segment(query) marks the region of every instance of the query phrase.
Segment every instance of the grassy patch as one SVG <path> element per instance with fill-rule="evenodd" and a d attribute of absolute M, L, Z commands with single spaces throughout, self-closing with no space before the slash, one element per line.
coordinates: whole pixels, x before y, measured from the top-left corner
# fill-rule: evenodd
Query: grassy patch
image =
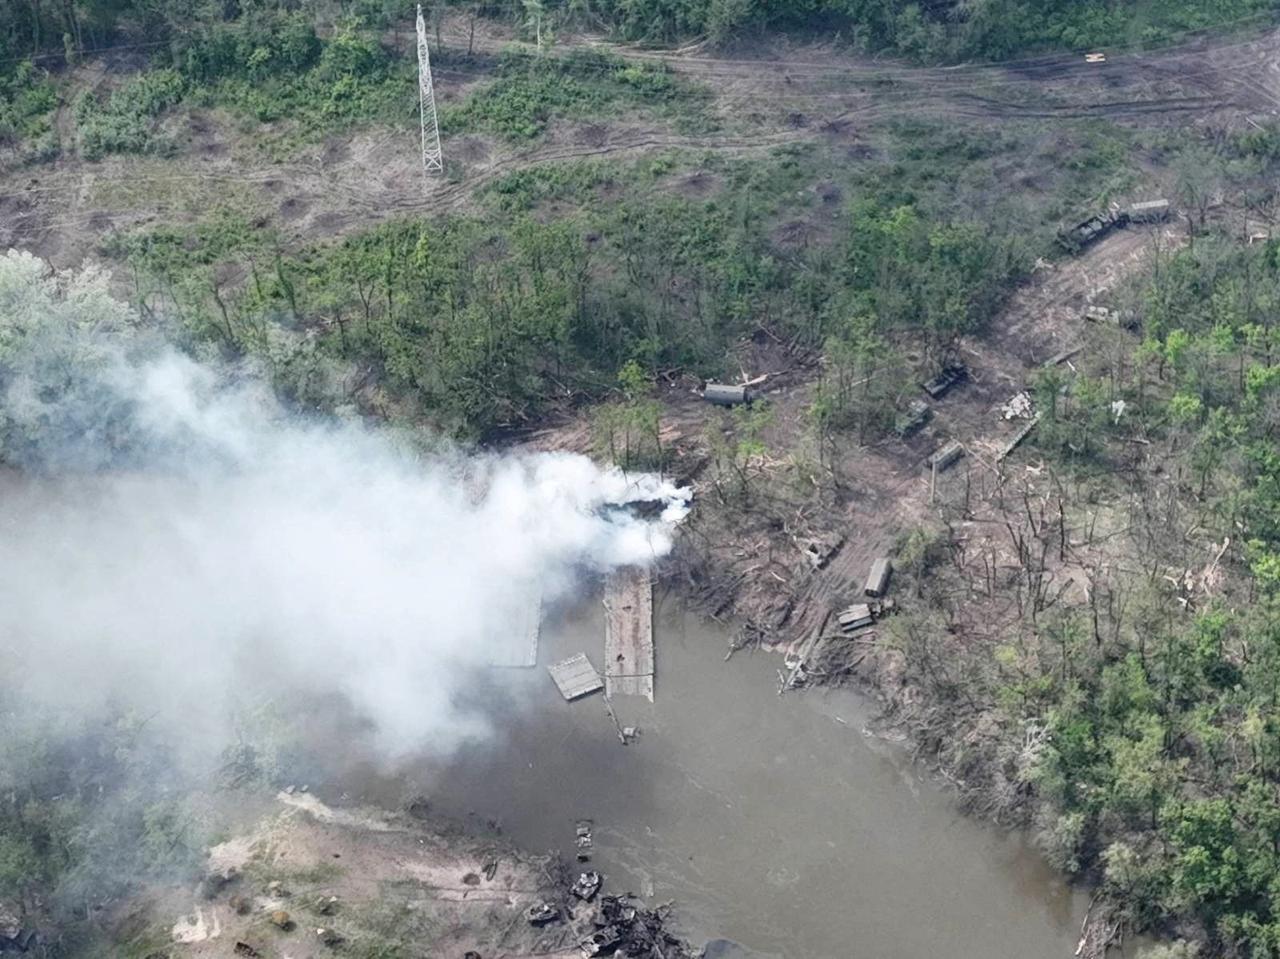
<path fill-rule="evenodd" d="M 0 75 L 0 144 L 25 143 L 27 159 L 48 159 L 57 153 L 57 143 L 53 128 L 53 117 L 58 101 L 56 90 L 47 73 L 30 62 L 21 62 L 10 72 Z"/>
<path fill-rule="evenodd" d="M 864 166 L 857 177 L 861 187 L 890 201 L 915 203 L 935 216 L 952 218 L 966 215 L 982 219 L 993 227 L 1032 234 L 1039 243 L 1046 243 L 1063 219 L 1104 203 L 1134 187 L 1140 175 L 1134 159 L 1135 143 L 1133 133 L 1102 121 L 1047 122 L 1032 119 L 989 126 L 963 125 L 916 118 L 891 121 L 872 131 L 873 142 L 894 158 L 890 163 Z"/>
<path fill-rule="evenodd" d="M 240 254 L 265 248 L 273 242 L 274 236 L 270 231 L 253 225 L 244 215 L 229 208 L 222 208 L 212 212 L 207 218 L 185 227 L 166 227 L 112 237 L 103 247 L 108 255 L 129 260 L 136 266 L 152 274 L 174 276 L 222 263 Z"/>
<path fill-rule="evenodd" d="M 442 128 L 449 133 L 480 131 L 496 134 L 510 140 L 530 140 L 539 137 L 553 118 L 585 119 L 615 116 L 619 107 L 672 120 L 690 128 L 705 128 L 709 121 L 708 94 L 661 65 L 633 63 L 603 52 L 577 50 L 565 56 L 535 56 L 510 51 L 500 58 L 496 79 L 476 92 L 463 103 L 441 111 Z"/>
<path fill-rule="evenodd" d="M 113 153 L 169 153 L 173 144 L 158 134 L 157 118 L 167 109 L 178 103 L 186 93 L 186 81 L 175 70 L 163 69 L 145 73 L 132 80 L 103 101 L 90 91 L 80 97 L 75 108 L 80 152 L 86 159 L 96 160 Z"/>
<path fill-rule="evenodd" d="M 173 146 L 159 133 L 161 116 L 179 103 L 223 108 L 256 124 L 280 124 L 287 139 L 307 141 L 327 132 L 369 122 L 402 122 L 413 114 L 415 85 L 413 65 L 393 59 L 371 33 L 343 23 L 330 38 L 321 41 L 307 17 L 277 12 L 204 27 L 187 39 L 187 44 L 168 64 L 145 72 L 102 101 L 89 93 L 78 102 L 76 114 L 81 152 L 90 160 L 114 153 L 164 153 Z"/>

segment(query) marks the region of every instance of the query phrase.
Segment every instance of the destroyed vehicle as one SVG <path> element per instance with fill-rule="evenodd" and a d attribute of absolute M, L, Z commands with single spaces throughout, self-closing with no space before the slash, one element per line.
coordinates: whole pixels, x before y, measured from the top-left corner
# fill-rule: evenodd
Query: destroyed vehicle
<path fill-rule="evenodd" d="M 526 910 L 525 917 L 532 926 L 542 926 L 555 921 L 560 918 L 559 908 L 554 904 L 546 902 L 541 902 L 533 904 Z"/>
<path fill-rule="evenodd" d="M 593 845 L 592 822 L 588 820 L 578 820 L 575 829 L 575 835 L 576 857 L 579 862 L 585 862 L 589 860 Z"/>
<path fill-rule="evenodd" d="M 1131 204 L 1124 213 L 1128 221 L 1135 223 L 1146 223 L 1164 221 L 1170 213 L 1170 202 L 1165 198 Z"/>
<path fill-rule="evenodd" d="M 874 560 L 863 591 L 865 595 L 872 598 L 878 598 L 884 594 L 887 588 L 892 569 L 892 563 L 886 556 Z"/>
<path fill-rule="evenodd" d="M 584 901 L 592 901 L 602 885 L 602 877 L 597 871 L 588 871 L 581 874 L 571 888 L 571 893 L 576 897 Z"/>
<path fill-rule="evenodd" d="M 830 559 L 843 545 L 846 537 L 841 536 L 830 536 L 802 543 L 801 549 L 811 568 L 816 570 L 824 568 Z"/>
<path fill-rule="evenodd" d="M 747 388 L 748 387 L 707 382 L 702 393 L 704 400 L 715 405 L 732 406 L 748 402 L 751 398 Z"/>
<path fill-rule="evenodd" d="M 952 440 L 937 450 L 926 461 L 926 465 L 940 472 L 948 468 L 961 458 L 965 448 L 957 441 Z"/>
<path fill-rule="evenodd" d="M 626 927 L 634 923 L 638 915 L 638 909 L 624 898 L 616 896 L 601 896 L 599 911 L 593 922 L 600 927 L 614 925 Z"/>
<path fill-rule="evenodd" d="M 841 631 L 847 634 L 852 633 L 873 625 L 874 619 L 871 608 L 868 604 L 855 604 L 839 613 L 838 620 Z"/>
<path fill-rule="evenodd" d="M 893 433 L 901 439 L 907 439 L 924 427 L 931 415 L 931 411 L 928 405 L 923 401 L 913 400 L 895 422 Z"/>
<path fill-rule="evenodd" d="M 613 926 L 608 926 L 593 933 L 581 941 L 580 946 L 585 957 L 594 957 L 612 954 L 623 941 L 623 936 L 620 930 Z"/>
<path fill-rule="evenodd" d="M 921 386 L 933 399 L 940 399 L 954 386 L 967 378 L 967 368 L 961 364 L 948 364 L 934 377 Z"/>
<path fill-rule="evenodd" d="M 1088 306 L 1083 314 L 1086 321 L 1117 326 L 1129 330 L 1136 330 L 1138 326 L 1137 318 L 1132 310 L 1118 310 L 1100 306 Z"/>
<path fill-rule="evenodd" d="M 316 934 L 319 941 L 323 944 L 330 947 L 336 947 L 340 945 L 345 941 L 345 937 L 332 928 L 324 927 L 316 929 Z"/>
<path fill-rule="evenodd" d="M 1108 211 L 1096 214 L 1073 226 L 1058 232 L 1057 243 L 1068 253 L 1078 253 L 1085 247 L 1099 239 L 1116 227 L 1123 224 L 1126 217 Z"/>

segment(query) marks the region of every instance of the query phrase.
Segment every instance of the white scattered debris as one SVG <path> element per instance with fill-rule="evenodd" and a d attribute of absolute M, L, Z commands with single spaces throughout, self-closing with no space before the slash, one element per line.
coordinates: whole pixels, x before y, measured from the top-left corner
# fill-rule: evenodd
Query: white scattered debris
<path fill-rule="evenodd" d="M 1118 424 L 1127 409 L 1127 402 L 1123 399 L 1114 400 L 1110 405 L 1110 409 L 1116 424 Z"/>
<path fill-rule="evenodd" d="M 228 880 L 244 869 L 252 857 L 256 836 L 243 836 L 231 839 L 211 847 L 208 852 L 208 872 Z"/>
<path fill-rule="evenodd" d="M 351 812 L 333 809 L 311 794 L 296 793 L 292 794 L 281 791 L 276 797 L 281 803 L 307 812 L 318 821 L 331 823 L 376 831 L 387 831 L 391 829 L 391 825 L 385 821 L 370 815 L 361 815 Z"/>
<path fill-rule="evenodd" d="M 172 926 L 171 934 L 174 941 L 178 943 L 196 943 L 217 938 L 221 933 L 221 926 L 216 913 L 211 911 L 209 921 L 206 921 L 205 915 L 201 907 L 196 907 L 195 913 L 181 918 Z"/>
<path fill-rule="evenodd" d="M 1005 403 L 1000 409 L 1004 420 L 1023 419 L 1030 419 L 1034 412 L 1034 407 L 1032 399 L 1028 391 L 1023 391 L 1018 393 Z"/>

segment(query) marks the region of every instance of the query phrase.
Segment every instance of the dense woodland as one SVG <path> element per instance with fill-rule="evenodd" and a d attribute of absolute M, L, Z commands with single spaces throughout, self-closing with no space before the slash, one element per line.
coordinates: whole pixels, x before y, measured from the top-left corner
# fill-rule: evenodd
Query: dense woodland
<path fill-rule="evenodd" d="M 1147 0 L 1093 0 L 944 0 L 938 3 L 901 0 L 524 0 L 440 0 L 424 6 L 458 8 L 552 32 L 557 26 L 605 28 L 628 40 L 667 43 L 705 37 L 718 44 L 746 40 L 765 31 L 787 30 L 836 36 L 872 49 L 886 49 L 924 59 L 1000 58 L 1032 50 L 1113 46 L 1118 43 L 1160 44 L 1186 32 L 1253 21 L 1276 12 L 1275 0 Z M 71 58 L 129 39 L 172 44 L 179 49 L 223 22 L 281 12 L 318 13 L 330 19 L 354 17 L 376 26 L 391 25 L 405 16 L 409 5 L 392 0 L 122 0 L 17 0 L 0 11 L 0 55 L 7 59 L 60 54 Z"/>

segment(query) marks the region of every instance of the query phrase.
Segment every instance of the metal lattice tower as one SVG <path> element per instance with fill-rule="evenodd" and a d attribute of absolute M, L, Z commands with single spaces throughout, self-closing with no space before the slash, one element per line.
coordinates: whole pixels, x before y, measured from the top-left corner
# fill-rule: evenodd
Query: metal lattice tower
<path fill-rule="evenodd" d="M 417 44 L 419 67 L 422 159 L 425 174 L 443 173 L 443 160 L 428 48 L 426 24 L 420 3 L 417 7 Z"/>

